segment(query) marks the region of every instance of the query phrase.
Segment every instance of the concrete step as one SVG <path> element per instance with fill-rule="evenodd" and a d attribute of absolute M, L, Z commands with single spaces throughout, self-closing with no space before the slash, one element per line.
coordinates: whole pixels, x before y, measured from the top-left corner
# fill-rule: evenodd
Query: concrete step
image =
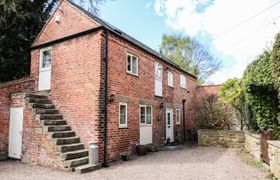
<path fill-rule="evenodd" d="M 33 109 L 33 112 L 37 114 L 59 114 L 59 111 L 55 109 Z"/>
<path fill-rule="evenodd" d="M 25 97 L 26 98 L 40 99 L 48 99 L 48 96 L 42 95 L 28 94 L 26 94 Z"/>
<path fill-rule="evenodd" d="M 49 137 L 55 138 L 59 138 L 70 137 L 74 137 L 76 135 L 75 131 L 62 131 L 60 132 L 53 132 L 47 133 L 51 136 Z"/>
<path fill-rule="evenodd" d="M 28 102 L 31 103 L 46 104 L 52 104 L 52 102 L 48 99 L 39 99 L 31 98 L 27 98 Z"/>
<path fill-rule="evenodd" d="M 71 126 L 67 125 L 57 125 L 55 126 L 48 126 L 47 128 L 47 132 L 51 132 L 64 131 L 71 131 Z"/>
<path fill-rule="evenodd" d="M 80 174 L 90 172 L 101 168 L 101 164 L 92 165 L 88 164 L 80 166 L 79 166 L 75 168 L 75 172 L 79 173 Z"/>
<path fill-rule="evenodd" d="M 66 167 L 70 168 L 74 168 L 78 166 L 84 165 L 89 163 L 89 158 L 87 157 L 81 157 L 83 158 L 71 159 L 73 160 L 68 160 L 64 162 Z"/>
<path fill-rule="evenodd" d="M 77 144 L 61 145 L 56 146 L 56 147 L 58 151 L 63 153 L 68 152 L 80 150 L 86 149 L 84 148 L 84 144 L 80 143 L 77 143 Z"/>
<path fill-rule="evenodd" d="M 54 139 L 55 144 L 57 145 L 61 145 L 74 144 L 72 143 L 76 144 L 74 143 L 80 143 L 80 138 L 78 137 L 71 137 L 69 138 L 58 138 Z"/>
<path fill-rule="evenodd" d="M 88 150 L 77 150 L 79 151 L 74 151 L 68 152 L 61 154 L 61 159 L 64 160 L 68 160 L 80 158 L 88 156 Z"/>
<path fill-rule="evenodd" d="M 36 117 L 36 119 L 43 120 L 52 120 L 63 119 L 63 116 L 60 114 L 37 114 Z"/>
<path fill-rule="evenodd" d="M 34 103 L 30 103 L 30 106 L 33 108 L 48 109 L 55 109 L 55 106 L 52 104 L 42 104 Z"/>
<path fill-rule="evenodd" d="M 66 121 L 61 119 L 62 120 L 42 120 L 41 123 L 46 126 L 50 126 L 51 124 L 51 126 L 56 125 L 67 125 L 67 122 Z"/>

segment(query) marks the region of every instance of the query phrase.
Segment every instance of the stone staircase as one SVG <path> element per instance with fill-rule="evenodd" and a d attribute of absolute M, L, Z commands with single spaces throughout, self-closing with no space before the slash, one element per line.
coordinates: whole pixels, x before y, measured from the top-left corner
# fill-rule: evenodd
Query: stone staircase
<path fill-rule="evenodd" d="M 92 171 L 97 169 L 101 167 L 101 164 L 91 165 L 89 163 L 88 151 L 85 147 L 81 142 L 75 131 L 72 130 L 71 126 L 67 125 L 67 122 L 63 118 L 63 117 L 48 98 L 48 95 L 25 94 L 25 98 L 29 105 L 29 107 L 32 111 L 35 117 L 40 123 L 43 127 L 48 136 L 52 141 L 56 147 L 57 151 L 59 151 L 61 160 L 63 161 L 66 169 L 80 173 L 84 173 Z"/>

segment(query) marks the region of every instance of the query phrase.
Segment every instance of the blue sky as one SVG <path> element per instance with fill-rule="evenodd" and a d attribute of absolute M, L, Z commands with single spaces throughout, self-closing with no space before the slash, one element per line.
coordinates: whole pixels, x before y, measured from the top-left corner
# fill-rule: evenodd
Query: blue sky
<path fill-rule="evenodd" d="M 163 34 L 184 34 L 195 38 L 204 44 L 208 46 L 215 56 L 221 60 L 223 64 L 223 68 L 215 74 L 209 78 L 208 83 L 220 84 L 230 78 L 241 77 L 243 72 L 247 65 L 255 59 L 258 55 L 262 53 L 264 48 L 270 45 L 273 40 L 275 35 L 280 29 L 280 16 L 279 12 L 280 4 L 277 4 L 277 0 L 237 0 L 233 1 L 217 0 L 107 0 L 100 8 L 100 17 L 115 26 L 147 45 L 156 50 L 159 48 Z M 228 32 L 226 31 L 253 15 L 274 4 L 273 7 L 247 22 Z"/>

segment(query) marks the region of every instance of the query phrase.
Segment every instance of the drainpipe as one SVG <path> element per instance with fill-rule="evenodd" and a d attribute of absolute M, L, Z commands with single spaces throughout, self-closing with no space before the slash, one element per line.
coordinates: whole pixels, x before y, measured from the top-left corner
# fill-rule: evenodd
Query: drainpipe
<path fill-rule="evenodd" d="M 187 100 L 183 99 L 182 101 L 183 107 L 183 136 L 185 142 L 186 140 L 186 133 L 185 120 L 185 101 Z"/>
<path fill-rule="evenodd" d="M 103 157 L 103 167 L 108 167 L 107 160 L 107 106 L 108 82 L 108 31 L 106 28 L 106 37 L 105 54 L 105 85 L 104 102 L 104 126 L 103 143 L 104 148 Z"/>

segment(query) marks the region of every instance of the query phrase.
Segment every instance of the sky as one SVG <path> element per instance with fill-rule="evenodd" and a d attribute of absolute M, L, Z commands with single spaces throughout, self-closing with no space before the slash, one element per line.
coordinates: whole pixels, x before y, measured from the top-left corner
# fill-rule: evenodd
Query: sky
<path fill-rule="evenodd" d="M 220 84 L 231 78 L 240 78 L 247 65 L 257 58 L 264 50 L 272 46 L 276 33 L 280 31 L 280 0 L 182 0 L 107 0 L 100 8 L 100 17 L 153 49 L 158 50 L 161 40 L 163 34 L 180 34 L 189 36 L 195 38 L 210 49 L 214 56 L 222 61 L 222 68 L 207 80 L 207 84 Z"/>

